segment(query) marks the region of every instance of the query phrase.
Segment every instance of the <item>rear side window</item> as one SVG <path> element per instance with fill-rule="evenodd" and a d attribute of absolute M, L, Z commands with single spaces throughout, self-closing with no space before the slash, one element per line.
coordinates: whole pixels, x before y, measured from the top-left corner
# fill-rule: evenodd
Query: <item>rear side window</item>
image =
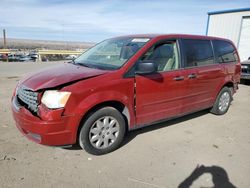
<path fill-rule="evenodd" d="M 185 67 L 191 67 L 200 66 L 209 65 L 214 63 L 214 59 L 213 52 L 210 40 L 199 40 L 187 39 L 183 39 L 182 41 L 182 45 L 183 43 L 185 49 L 184 52 L 185 63 Z"/>
<path fill-rule="evenodd" d="M 224 63 L 235 62 L 239 59 L 238 58 L 236 54 L 236 51 L 232 44 L 228 42 L 225 41 L 215 40 L 214 39 L 213 43 L 216 59 L 217 62 L 220 63 Z"/>

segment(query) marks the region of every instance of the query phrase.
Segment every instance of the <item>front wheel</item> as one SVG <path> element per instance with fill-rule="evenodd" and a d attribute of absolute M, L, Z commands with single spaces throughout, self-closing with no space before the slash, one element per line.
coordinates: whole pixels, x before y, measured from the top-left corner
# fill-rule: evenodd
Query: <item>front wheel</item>
<path fill-rule="evenodd" d="M 80 146 L 88 152 L 92 154 L 99 155 L 105 154 L 113 151 L 119 147 L 124 137 L 125 133 L 125 125 L 126 127 L 125 121 L 122 115 L 119 111 L 112 107 L 105 107 L 98 110 L 89 116 L 87 118 L 82 127 L 80 131 L 79 138 L 79 142 Z"/>
<path fill-rule="evenodd" d="M 221 115 L 225 114 L 228 110 L 232 100 L 232 94 L 231 90 L 227 87 L 226 87 L 222 88 L 222 89 L 217 97 L 215 102 L 210 112 L 217 115 Z"/>

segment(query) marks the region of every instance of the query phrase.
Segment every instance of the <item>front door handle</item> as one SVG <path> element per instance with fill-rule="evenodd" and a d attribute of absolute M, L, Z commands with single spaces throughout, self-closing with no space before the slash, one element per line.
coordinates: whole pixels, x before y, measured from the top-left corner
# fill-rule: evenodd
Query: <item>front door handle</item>
<path fill-rule="evenodd" d="M 184 80 L 184 77 L 182 76 L 178 76 L 174 78 L 175 81 L 179 81 Z"/>
<path fill-rule="evenodd" d="M 193 79 L 197 77 L 197 75 L 193 73 L 191 74 L 189 74 L 188 77 L 189 79 Z"/>

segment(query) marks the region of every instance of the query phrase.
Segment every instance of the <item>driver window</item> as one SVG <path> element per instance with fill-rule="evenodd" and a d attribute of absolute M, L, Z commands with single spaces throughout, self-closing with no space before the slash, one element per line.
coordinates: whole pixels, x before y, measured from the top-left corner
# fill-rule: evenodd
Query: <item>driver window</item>
<path fill-rule="evenodd" d="M 141 61 L 152 60 L 157 66 L 157 68 L 158 72 L 162 72 L 166 71 L 175 70 L 179 68 L 179 64 L 178 53 L 176 42 L 170 42 L 168 43 L 164 43 L 154 46 L 151 48 L 142 56 Z"/>

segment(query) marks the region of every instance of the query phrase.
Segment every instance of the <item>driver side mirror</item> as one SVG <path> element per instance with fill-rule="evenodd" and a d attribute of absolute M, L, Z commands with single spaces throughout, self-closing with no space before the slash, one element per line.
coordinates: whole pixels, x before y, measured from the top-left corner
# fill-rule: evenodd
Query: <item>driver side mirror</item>
<path fill-rule="evenodd" d="M 148 74 L 153 73 L 157 71 L 157 67 L 156 64 L 152 61 L 142 61 L 138 63 L 136 67 L 135 73 L 138 74 Z"/>

